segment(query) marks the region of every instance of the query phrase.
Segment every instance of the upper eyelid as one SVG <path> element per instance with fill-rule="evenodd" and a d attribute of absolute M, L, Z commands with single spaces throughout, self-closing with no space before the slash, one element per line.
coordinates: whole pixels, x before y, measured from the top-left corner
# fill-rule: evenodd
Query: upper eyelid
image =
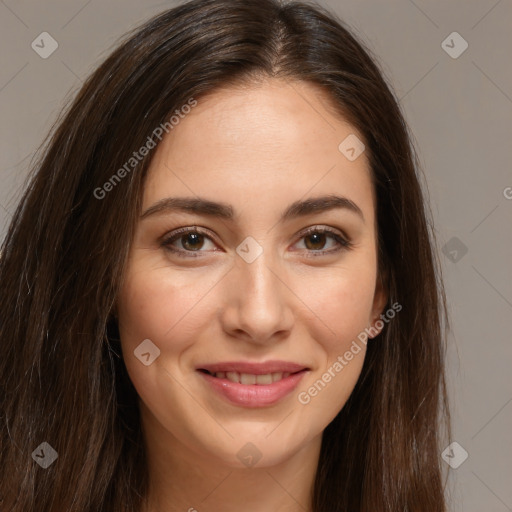
<path fill-rule="evenodd" d="M 168 232 L 160 238 L 164 242 L 165 242 L 173 238 L 178 237 L 181 235 L 185 235 L 189 233 L 197 233 L 210 238 L 214 241 L 216 240 L 216 236 L 211 234 L 209 230 L 200 226 L 193 225 L 188 227 L 181 228 L 177 228 Z"/>
<path fill-rule="evenodd" d="M 168 232 L 160 238 L 166 239 L 179 234 L 184 234 L 192 232 L 197 232 L 204 235 L 211 236 L 215 239 L 216 235 L 212 233 L 209 229 L 201 226 L 194 225 L 184 227 L 180 228 L 177 228 Z M 302 229 L 298 232 L 297 236 L 302 236 L 307 233 L 311 231 L 317 230 L 322 231 L 331 231 L 339 234 L 345 238 L 349 239 L 350 238 L 344 231 L 339 228 L 335 228 L 333 227 L 320 224 L 315 224 Z"/>

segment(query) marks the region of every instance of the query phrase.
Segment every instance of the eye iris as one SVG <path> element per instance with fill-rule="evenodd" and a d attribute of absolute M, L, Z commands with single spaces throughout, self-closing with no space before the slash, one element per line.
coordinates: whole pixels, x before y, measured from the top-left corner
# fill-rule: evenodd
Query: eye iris
<path fill-rule="evenodd" d="M 314 233 L 309 235 L 304 239 L 306 240 L 305 244 L 308 249 L 315 250 L 322 249 L 325 244 L 325 239 L 326 235 L 323 233 Z M 313 239 L 313 244 L 309 244 L 308 241 L 310 240 Z M 319 243 L 320 247 L 314 247 L 314 245 L 318 245 Z M 313 247 L 310 246 L 313 245 Z"/>
<path fill-rule="evenodd" d="M 187 233 L 186 235 L 182 236 L 182 243 L 184 248 L 191 250 L 196 250 L 201 248 L 204 242 L 203 237 L 203 235 L 196 233 Z M 193 245 L 193 244 L 198 242 L 199 241 L 201 242 L 199 247 Z M 189 242 L 192 238 L 192 247 Z"/>

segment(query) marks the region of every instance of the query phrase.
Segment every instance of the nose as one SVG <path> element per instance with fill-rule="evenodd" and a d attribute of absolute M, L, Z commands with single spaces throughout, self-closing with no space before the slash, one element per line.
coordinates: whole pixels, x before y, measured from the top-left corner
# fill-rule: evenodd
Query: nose
<path fill-rule="evenodd" d="M 295 296 L 287 280 L 283 266 L 267 255 L 271 251 L 265 251 L 250 263 L 246 262 L 243 258 L 236 256 L 234 267 L 229 273 L 223 285 L 223 304 L 219 307 L 221 321 L 224 331 L 230 335 L 253 343 L 262 344 L 272 343 L 289 336 L 294 321 L 293 302 L 299 300 Z"/>

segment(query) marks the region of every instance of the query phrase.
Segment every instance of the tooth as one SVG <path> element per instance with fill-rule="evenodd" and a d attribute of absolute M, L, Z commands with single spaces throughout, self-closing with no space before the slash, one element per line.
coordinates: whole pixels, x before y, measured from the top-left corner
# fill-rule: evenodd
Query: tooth
<path fill-rule="evenodd" d="M 273 382 L 272 378 L 272 374 L 266 374 L 262 375 L 257 375 L 256 378 L 256 384 L 263 385 L 267 385 L 272 383 Z"/>
<path fill-rule="evenodd" d="M 221 379 L 226 378 L 231 381 L 235 383 L 240 383 L 246 385 L 268 385 L 288 377 L 292 373 L 288 372 L 278 372 L 260 375 L 248 374 L 244 373 L 232 372 L 215 372 L 214 376 Z"/>
<path fill-rule="evenodd" d="M 240 373 L 240 383 L 246 385 L 251 385 L 256 384 L 256 376 L 254 375 L 246 374 L 242 373 L 241 375 Z"/>
<path fill-rule="evenodd" d="M 283 376 L 283 373 L 281 372 L 275 372 L 277 373 L 272 373 L 272 381 L 275 382 L 281 380 Z"/>
<path fill-rule="evenodd" d="M 240 382 L 239 378 L 239 374 L 236 372 L 226 372 L 226 378 L 231 381 L 237 383 L 239 383 Z"/>

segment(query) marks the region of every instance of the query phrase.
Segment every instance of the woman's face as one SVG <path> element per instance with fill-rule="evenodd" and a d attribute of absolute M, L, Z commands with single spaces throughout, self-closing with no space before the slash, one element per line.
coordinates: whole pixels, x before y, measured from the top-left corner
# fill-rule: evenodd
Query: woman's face
<path fill-rule="evenodd" d="M 374 202 L 367 156 L 354 145 L 355 129 L 326 107 L 326 97 L 316 86 L 303 82 L 286 82 L 272 79 L 259 86 L 222 89 L 201 100 L 159 144 L 149 170 L 144 193 L 143 206 L 118 302 L 119 325 L 125 365 L 141 400 L 141 409 L 146 435 L 158 434 L 200 455 L 236 467 L 246 466 L 251 455 L 259 457 L 259 467 L 281 462 L 317 439 L 345 404 L 360 374 L 366 349 L 359 336 L 378 319 L 387 299 L 377 284 L 377 255 Z M 186 209 L 159 202 L 167 199 L 194 201 Z M 319 199 L 328 196 L 346 198 L 335 204 Z"/>

